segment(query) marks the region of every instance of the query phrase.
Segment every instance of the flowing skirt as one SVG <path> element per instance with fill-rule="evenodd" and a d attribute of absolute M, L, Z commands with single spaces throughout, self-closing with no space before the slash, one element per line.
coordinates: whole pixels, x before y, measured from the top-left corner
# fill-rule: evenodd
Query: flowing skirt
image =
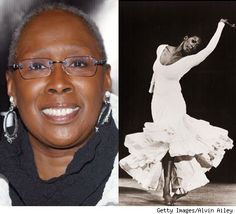
<path fill-rule="evenodd" d="M 220 163 L 224 155 L 226 149 L 231 149 L 233 146 L 233 141 L 228 137 L 228 133 L 226 130 L 211 125 L 207 122 L 203 120 L 198 120 L 185 114 L 181 119 L 175 121 L 172 126 L 162 123 L 146 123 L 143 132 L 127 135 L 125 141 L 125 146 L 128 148 L 130 155 L 121 160 L 120 163 L 121 168 L 123 169 L 136 180 L 145 188 L 151 190 L 156 190 L 163 187 L 164 177 L 162 165 L 162 160 L 168 151 L 171 157 L 179 156 L 190 157 L 178 162 L 174 162 L 174 166 L 172 172 L 172 177 L 171 184 L 173 193 L 186 192 L 202 186 L 209 182 L 205 174 L 212 167 L 217 167 Z M 209 164 L 205 167 L 202 161 Z M 195 157 L 200 154 L 201 159 Z"/>

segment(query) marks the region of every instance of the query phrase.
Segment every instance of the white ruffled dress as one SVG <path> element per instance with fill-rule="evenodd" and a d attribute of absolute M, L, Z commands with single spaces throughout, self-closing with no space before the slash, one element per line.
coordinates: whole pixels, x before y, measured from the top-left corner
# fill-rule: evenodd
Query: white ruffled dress
<path fill-rule="evenodd" d="M 126 135 L 125 146 L 129 149 L 130 155 L 120 161 L 120 166 L 146 189 L 156 190 L 163 187 L 164 175 L 163 177 L 162 159 L 168 151 L 171 157 L 181 156 L 186 157 L 191 157 L 175 163 L 172 171 L 172 179 L 171 184 L 173 193 L 186 192 L 202 186 L 209 182 L 205 174 L 210 168 L 204 168 L 194 156 L 199 153 L 211 166 L 217 167 L 223 158 L 226 149 L 231 149 L 233 146 L 232 140 L 228 137 L 228 131 L 211 125 L 208 122 L 190 117 L 186 112 L 186 105 L 181 91 L 181 87 L 179 82 L 183 75 L 187 73 L 190 69 L 203 61 L 215 48 L 218 42 L 224 27 L 224 22 L 219 22 L 215 33 L 206 48 L 196 54 L 187 56 L 170 65 L 162 65 L 160 62 L 160 56 L 167 45 L 160 45 L 157 50 L 157 58 L 153 66 L 154 71 L 150 89 L 153 94 L 151 106 L 153 121 L 145 123 L 143 132 Z"/>

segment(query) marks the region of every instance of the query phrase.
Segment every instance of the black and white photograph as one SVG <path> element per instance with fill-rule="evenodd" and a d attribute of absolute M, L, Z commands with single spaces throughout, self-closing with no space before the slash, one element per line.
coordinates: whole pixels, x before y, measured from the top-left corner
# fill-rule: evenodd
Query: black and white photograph
<path fill-rule="evenodd" d="M 120 1 L 119 20 L 119 75 L 120 140 L 119 205 L 125 206 L 236 206 L 236 158 L 234 145 L 236 138 L 236 57 L 236 2 L 230 1 Z"/>

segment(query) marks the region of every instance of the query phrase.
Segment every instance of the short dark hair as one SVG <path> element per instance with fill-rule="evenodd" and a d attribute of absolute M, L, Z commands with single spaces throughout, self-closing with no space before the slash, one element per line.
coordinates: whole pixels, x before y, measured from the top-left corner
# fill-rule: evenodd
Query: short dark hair
<path fill-rule="evenodd" d="M 62 3 L 53 3 L 43 4 L 43 5 L 33 10 L 26 15 L 21 23 L 15 30 L 12 35 L 10 46 L 8 61 L 9 66 L 16 62 L 16 49 L 20 35 L 21 35 L 22 31 L 26 25 L 28 23 L 36 16 L 40 14 L 45 11 L 55 10 L 56 9 L 68 12 L 73 14 L 77 16 L 83 20 L 94 35 L 96 39 L 103 58 L 107 58 L 105 49 L 103 39 L 99 30 L 97 26 L 93 20 L 85 13 L 77 8 L 73 6 Z"/>

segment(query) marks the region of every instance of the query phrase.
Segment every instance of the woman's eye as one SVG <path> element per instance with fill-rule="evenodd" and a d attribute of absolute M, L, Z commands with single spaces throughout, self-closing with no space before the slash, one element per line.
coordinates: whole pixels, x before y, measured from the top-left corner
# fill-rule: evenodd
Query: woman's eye
<path fill-rule="evenodd" d="M 46 66 L 41 63 L 33 63 L 29 65 L 29 70 L 41 70 L 46 68 Z"/>
<path fill-rule="evenodd" d="M 73 61 L 70 65 L 69 67 L 75 67 L 82 68 L 87 67 L 87 63 L 85 61 L 79 60 L 75 60 L 77 61 Z"/>

